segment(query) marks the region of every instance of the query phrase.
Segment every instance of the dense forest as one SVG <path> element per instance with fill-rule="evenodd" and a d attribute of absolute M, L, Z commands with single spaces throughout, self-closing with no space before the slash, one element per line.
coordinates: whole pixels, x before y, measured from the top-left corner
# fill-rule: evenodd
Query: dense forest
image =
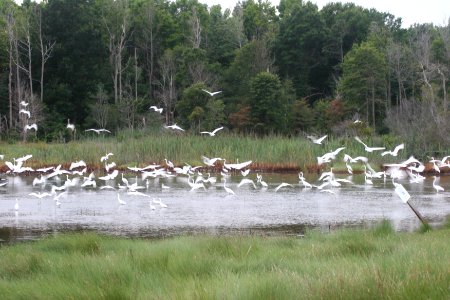
<path fill-rule="evenodd" d="M 306 133 L 331 133 L 337 135 L 391 134 L 415 145 L 450 145 L 450 125 L 448 97 L 450 66 L 450 25 L 416 24 L 407 29 L 401 28 L 401 20 L 388 13 L 365 9 L 353 4 L 330 3 L 321 9 L 311 2 L 299 0 L 282 0 L 277 8 L 265 0 L 239 2 L 232 11 L 216 6 L 209 7 L 194 0 L 50 0 L 37 3 L 25 0 L 20 7 L 10 0 L 1 0 L 0 5 L 0 131 L 2 138 L 14 139 L 56 141 L 71 137 L 65 125 L 74 123 L 80 133 L 91 127 L 108 129 L 114 132 L 125 129 L 141 130 L 175 123 L 194 133 L 224 125 L 229 131 L 262 135 L 273 133 L 293 136 Z M 163 108 L 162 114 L 148 109 L 153 105 Z M 213 97 L 202 90 L 223 91 Z M 29 126 L 36 123 L 38 130 Z"/>

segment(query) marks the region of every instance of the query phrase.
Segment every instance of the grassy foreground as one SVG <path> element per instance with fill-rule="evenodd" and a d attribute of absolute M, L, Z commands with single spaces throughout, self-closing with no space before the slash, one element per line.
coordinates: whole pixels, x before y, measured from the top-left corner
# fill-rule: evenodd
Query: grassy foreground
<path fill-rule="evenodd" d="M 116 162 L 119 167 L 134 166 L 145 166 L 151 163 L 164 163 L 165 157 L 181 167 L 186 163 L 193 165 L 202 165 L 201 154 L 210 157 L 221 157 L 227 159 L 227 163 L 250 160 L 254 162 L 251 168 L 269 171 L 307 169 L 314 166 L 317 162 L 316 157 L 341 147 L 347 147 L 343 152 L 352 156 L 367 155 L 375 168 L 382 162 L 399 160 L 403 154 L 394 159 L 387 157 L 383 158 L 377 153 L 365 153 L 363 146 L 352 139 L 334 139 L 330 138 L 322 145 L 317 145 L 303 137 L 287 137 L 275 135 L 263 138 L 223 133 L 214 137 L 185 134 L 181 135 L 153 132 L 137 135 L 129 136 L 123 133 L 115 137 L 105 137 L 85 138 L 67 143 L 19 143 L 9 144 L 4 142 L 0 144 L 0 154 L 5 155 L 5 160 L 10 160 L 30 153 L 34 157 L 25 164 L 29 166 L 36 167 L 61 164 L 65 164 L 82 159 L 92 168 L 100 168 L 100 157 L 111 151 L 114 155 L 110 160 Z M 396 144 L 392 141 L 383 141 L 379 139 L 372 142 L 389 146 Z M 344 163 L 340 161 L 341 166 L 345 169 Z M 0 167 L 4 164 L 0 160 Z"/>
<path fill-rule="evenodd" d="M 448 299 L 450 285 L 450 227 L 424 233 L 394 233 L 389 223 L 384 223 L 374 230 L 343 230 L 332 234 L 308 233 L 304 238 L 288 237 L 258 237 L 248 236 L 214 237 L 206 236 L 180 237 L 163 240 L 137 240 L 100 236 L 92 233 L 61 235 L 36 242 L 2 247 L 0 251 L 0 293 L 3 299 Z"/>

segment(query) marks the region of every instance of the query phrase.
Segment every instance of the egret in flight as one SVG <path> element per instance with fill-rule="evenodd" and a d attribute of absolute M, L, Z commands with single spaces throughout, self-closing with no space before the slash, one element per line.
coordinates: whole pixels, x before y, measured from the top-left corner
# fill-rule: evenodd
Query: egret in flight
<path fill-rule="evenodd" d="M 360 138 L 356 136 L 355 139 L 357 141 L 363 145 L 364 145 L 365 149 L 365 151 L 370 153 L 374 151 L 383 150 L 385 150 L 385 147 L 371 147 L 367 146 L 364 142 L 362 142 Z"/>
<path fill-rule="evenodd" d="M 222 92 L 222 91 L 211 92 L 207 90 L 203 89 L 201 90 L 207 93 L 212 97 Z"/>
<path fill-rule="evenodd" d="M 36 132 L 38 129 L 38 127 L 36 123 L 34 123 L 30 125 L 25 125 L 25 131 L 27 131 L 31 129 L 34 129 Z"/>
<path fill-rule="evenodd" d="M 93 129 L 88 129 L 84 131 L 92 131 L 98 134 L 98 135 L 103 132 L 110 133 L 111 133 L 109 130 L 105 129 L 101 128 L 103 129 L 95 129 L 91 128 Z"/>
<path fill-rule="evenodd" d="M 385 151 L 381 153 L 381 157 L 382 156 L 389 155 L 387 154 L 394 156 L 395 158 L 398 154 L 399 150 L 404 149 L 404 145 L 403 143 L 399 145 L 395 147 L 396 148 L 392 151 Z"/>
<path fill-rule="evenodd" d="M 318 144 L 320 145 L 325 138 L 327 138 L 327 135 L 320 137 L 322 138 L 316 138 L 318 137 L 308 135 L 307 138 L 311 140 L 313 143 Z"/>
<path fill-rule="evenodd" d="M 155 111 L 156 112 L 157 112 L 161 114 L 163 112 L 163 108 L 159 108 L 155 106 L 150 106 L 149 110 L 150 109 Z"/>
<path fill-rule="evenodd" d="M 219 131 L 223 129 L 223 127 L 220 127 L 215 129 L 211 132 L 205 131 L 199 132 L 202 134 L 208 134 L 210 136 L 215 136 L 215 134 Z"/>
<path fill-rule="evenodd" d="M 176 124 L 172 124 L 174 125 L 165 126 L 166 129 L 170 129 L 182 131 L 186 131 L 180 127 Z"/>
<path fill-rule="evenodd" d="M 26 114 L 29 119 L 30 117 L 30 111 L 24 109 L 20 109 L 19 114 L 24 113 L 22 114 Z"/>

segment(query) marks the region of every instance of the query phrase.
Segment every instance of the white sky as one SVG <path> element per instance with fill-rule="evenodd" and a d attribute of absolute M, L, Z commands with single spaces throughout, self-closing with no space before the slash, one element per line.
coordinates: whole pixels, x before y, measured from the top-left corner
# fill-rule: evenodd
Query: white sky
<path fill-rule="evenodd" d="M 387 12 L 392 14 L 396 17 L 402 17 L 402 27 L 406 28 L 415 23 L 432 23 L 436 25 L 442 25 L 447 24 L 447 21 L 450 16 L 450 0 L 355 0 L 351 1 L 329 0 L 309 0 L 318 5 L 320 10 L 325 4 L 332 2 L 352 2 L 359 6 L 366 8 L 374 8 L 381 12 Z M 222 8 L 233 8 L 238 1 L 236 0 L 199 0 L 199 2 L 208 4 L 210 6 L 220 4 Z M 276 6 L 279 4 L 279 0 L 269 0 Z"/>
<path fill-rule="evenodd" d="M 432 23 L 436 25 L 443 25 L 447 24 L 450 14 L 450 0 L 355 0 L 351 1 L 331 0 L 309 0 L 318 5 L 319 9 L 329 2 L 352 2 L 359 6 L 367 8 L 374 8 L 381 12 L 387 12 L 392 14 L 396 17 L 402 17 L 402 26 L 406 28 L 415 23 Z M 220 4 L 223 9 L 228 8 L 232 9 L 239 0 L 199 0 L 200 3 L 205 3 L 209 6 Z M 279 4 L 279 0 L 270 0 L 275 7 Z M 23 1 L 21 0 L 13 0 L 19 4 Z"/>

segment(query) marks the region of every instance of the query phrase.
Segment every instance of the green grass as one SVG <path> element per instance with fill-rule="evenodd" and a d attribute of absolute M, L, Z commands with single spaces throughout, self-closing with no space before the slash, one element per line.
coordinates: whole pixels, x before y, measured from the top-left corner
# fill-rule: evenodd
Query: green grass
<path fill-rule="evenodd" d="M 163 240 L 134 240 L 96 235 L 91 233 L 60 235 L 35 242 L 4 246 L 0 250 L 0 293 L 3 299 L 448 299 L 450 278 L 450 229 L 448 225 L 441 229 L 422 233 L 395 233 L 389 223 L 385 222 L 373 230 L 343 230 L 330 234 L 309 231 L 304 238 L 284 237 L 228 236 L 223 237 L 201 236 L 179 237 Z"/>
<path fill-rule="evenodd" d="M 242 136 L 224 133 L 214 137 L 184 134 L 182 135 L 150 132 L 136 137 L 130 137 L 124 133 L 119 134 L 115 137 L 86 138 L 64 144 L 60 143 L 0 143 L 0 154 L 5 154 L 5 160 L 10 160 L 30 153 L 34 157 L 26 164 L 36 166 L 63 164 L 82 159 L 92 167 L 100 166 L 100 157 L 110 152 L 114 153 L 112 160 L 122 167 L 139 165 L 144 166 L 150 163 L 163 163 L 165 157 L 180 166 L 186 163 L 193 165 L 201 165 L 201 155 L 226 158 L 228 163 L 232 162 L 252 160 L 256 167 L 269 170 L 273 167 L 283 167 L 299 168 L 305 170 L 307 166 L 317 164 L 317 157 L 342 146 L 347 148 L 342 152 L 354 156 L 363 155 L 368 156 L 373 167 L 377 168 L 382 162 L 393 158 L 381 158 L 379 153 L 366 154 L 362 146 L 353 139 L 335 139 L 331 138 L 323 145 L 317 145 L 312 143 L 304 137 L 295 137 L 271 136 L 263 138 L 252 136 Z M 341 152 L 339 162 L 334 163 L 336 167 L 346 170 L 342 159 L 343 155 Z M 382 143 L 382 141 L 374 141 L 374 143 Z M 398 157 L 394 161 L 402 159 Z M 0 166 L 4 163 L 0 162 Z"/>

